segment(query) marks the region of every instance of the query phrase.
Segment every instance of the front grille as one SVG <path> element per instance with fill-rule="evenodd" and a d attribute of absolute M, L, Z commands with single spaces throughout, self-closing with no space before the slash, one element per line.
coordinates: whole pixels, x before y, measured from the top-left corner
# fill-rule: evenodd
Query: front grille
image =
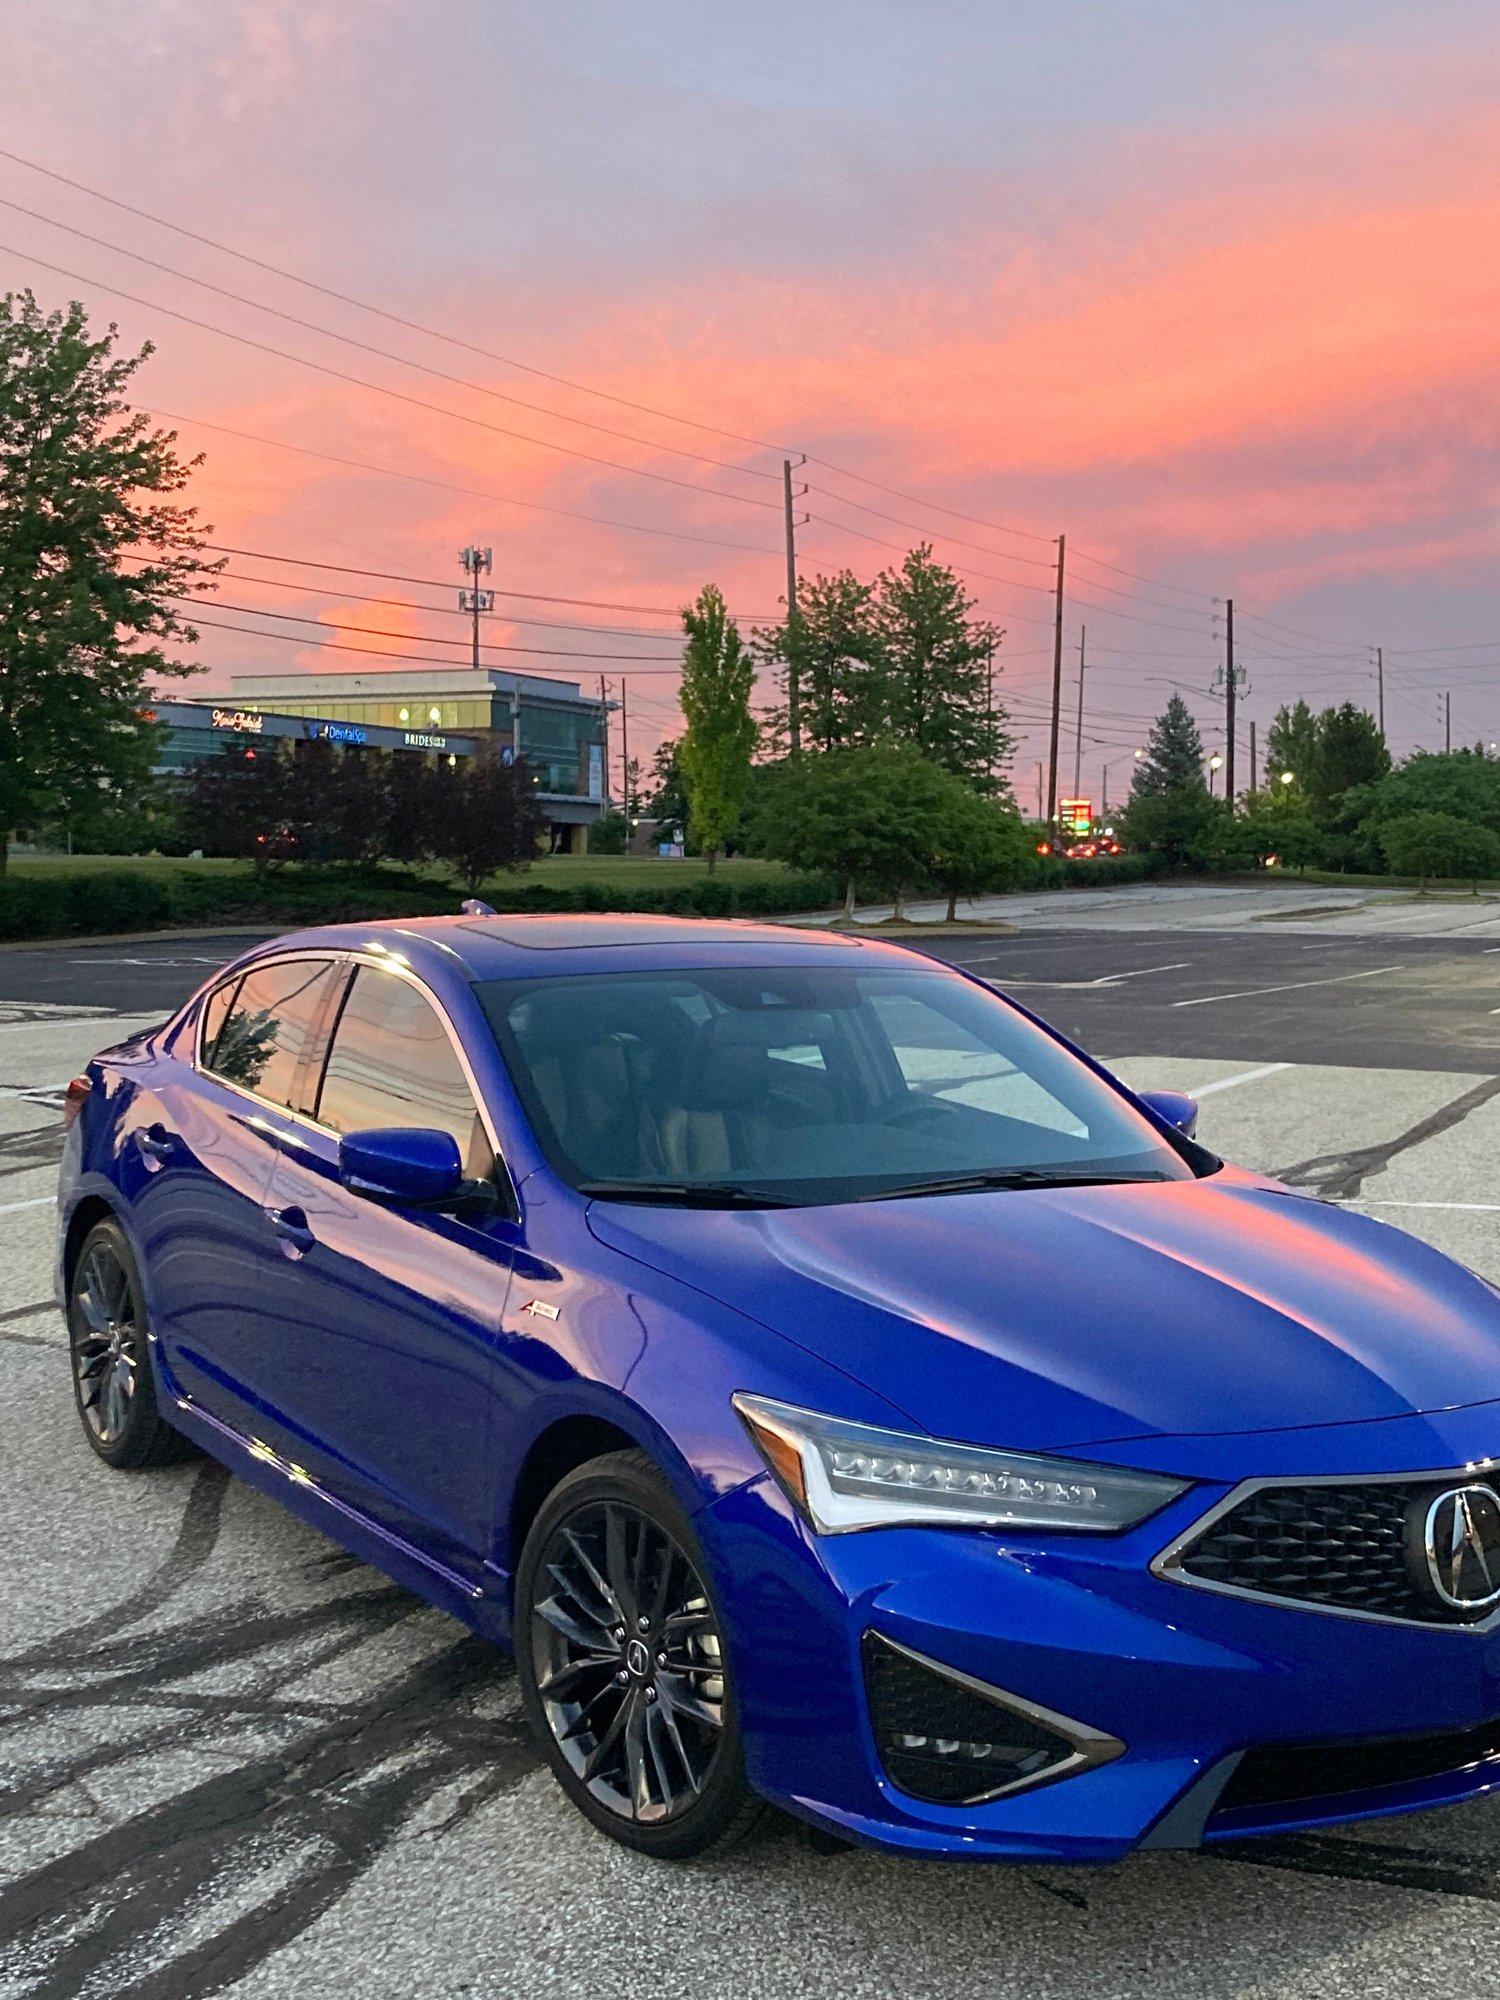
<path fill-rule="evenodd" d="M 868 1631 L 863 1646 L 866 1683 L 873 1728 L 883 1765 L 894 1784 L 913 1797 L 940 1804 L 972 1803 L 1022 1783 L 1032 1782 L 1079 1755 L 1075 1744 L 1031 1719 L 926 1665 L 903 1649 Z"/>
<path fill-rule="evenodd" d="M 1490 1615 L 1489 1608 L 1461 1609 L 1447 1606 L 1423 1585 L 1408 1552 L 1408 1521 L 1455 1482 L 1443 1481 L 1379 1482 L 1261 1488 L 1214 1522 L 1178 1554 L 1168 1568 L 1184 1576 L 1223 1587 L 1360 1613 L 1434 1625 L 1472 1624 Z"/>
<path fill-rule="evenodd" d="M 1467 1731 L 1259 1748 L 1246 1752 L 1220 1797 L 1216 1810 L 1221 1813 L 1378 1790 L 1462 1771 L 1500 1756 L 1500 1720 Z"/>

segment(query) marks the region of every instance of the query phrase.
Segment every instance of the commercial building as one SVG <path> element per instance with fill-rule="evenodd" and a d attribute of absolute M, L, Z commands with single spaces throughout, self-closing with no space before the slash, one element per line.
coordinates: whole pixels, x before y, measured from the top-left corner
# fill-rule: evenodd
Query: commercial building
<path fill-rule="evenodd" d="M 583 695 L 577 683 L 541 679 L 491 668 L 379 669 L 355 673 L 242 675 L 232 677 L 234 707 L 433 737 L 457 731 L 474 744 L 524 759 L 537 777 L 540 799 L 550 824 L 554 847 L 586 847 L 586 827 L 607 809 L 606 702 Z"/>
<path fill-rule="evenodd" d="M 155 767 L 160 772 L 181 772 L 219 752 L 227 741 L 243 748 L 322 740 L 345 746 L 458 758 L 475 754 L 475 739 L 441 731 L 378 727 L 323 715 L 281 713 L 223 703 L 184 701 L 157 702 L 148 713 L 166 727 Z"/>

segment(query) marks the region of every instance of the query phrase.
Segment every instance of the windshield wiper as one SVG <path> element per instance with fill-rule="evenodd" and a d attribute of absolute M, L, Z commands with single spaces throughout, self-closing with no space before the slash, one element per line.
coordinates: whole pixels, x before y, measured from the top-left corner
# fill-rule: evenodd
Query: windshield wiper
<path fill-rule="evenodd" d="M 694 1183 L 640 1182 L 622 1179 L 605 1179 L 576 1183 L 577 1192 L 592 1198 L 689 1206 L 764 1208 L 792 1207 L 802 1205 L 785 1196 L 732 1183 L 698 1182 Z"/>
<path fill-rule="evenodd" d="M 858 1201 L 886 1200 L 932 1194 L 955 1194 L 976 1191 L 1051 1188 L 1064 1188 L 1166 1181 L 1170 1176 L 1156 1173 L 1057 1173 L 1034 1169 L 1001 1170 L 997 1169 L 912 1182 L 854 1197 Z"/>

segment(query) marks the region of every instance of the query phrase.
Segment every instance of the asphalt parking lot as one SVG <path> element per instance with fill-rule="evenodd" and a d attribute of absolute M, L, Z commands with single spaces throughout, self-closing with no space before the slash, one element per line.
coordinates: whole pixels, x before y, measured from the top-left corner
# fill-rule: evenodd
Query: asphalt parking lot
<path fill-rule="evenodd" d="M 521 1728 L 508 1662 L 206 1462 L 147 1475 L 110 1474 L 77 1436 L 59 1319 L 50 1301 L 51 1203 L 61 1087 L 94 1047 L 158 1018 L 234 943 L 166 939 L 146 945 L 0 953 L 0 1476 L 8 1535 L 0 1637 L 0 2000 L 166 2000 L 558 1994 L 753 1996 L 983 1996 L 983 2000 L 1290 2000 L 1500 1993 L 1487 1909 L 1500 1902 L 1500 1808 L 1487 1802 L 1367 1828 L 1189 1856 L 1159 1855 L 1101 1873 L 920 1864 L 819 1848 L 785 1825 L 720 1861 L 672 1872 L 628 1856 L 592 1833 L 558 1795 Z M 1061 1025 L 1130 1081 L 1199 1091 L 1203 1137 L 1220 1151 L 1413 1230 L 1500 1281 L 1500 936 L 1321 933 L 1309 925 L 1057 927 L 959 943 L 949 953 Z"/>

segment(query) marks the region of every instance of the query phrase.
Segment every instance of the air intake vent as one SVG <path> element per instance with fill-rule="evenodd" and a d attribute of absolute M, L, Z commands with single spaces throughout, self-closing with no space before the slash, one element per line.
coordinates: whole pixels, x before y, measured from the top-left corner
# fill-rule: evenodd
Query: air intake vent
<path fill-rule="evenodd" d="M 881 1760 L 893 1784 L 912 1797 L 943 1805 L 971 1804 L 1118 1757 L 1124 1746 L 1115 1739 L 1072 1725 L 1062 1734 L 1062 1718 L 1015 1704 L 998 1690 L 992 1691 L 869 1631 L 863 1645 L 865 1674 L 873 1728 Z"/>

